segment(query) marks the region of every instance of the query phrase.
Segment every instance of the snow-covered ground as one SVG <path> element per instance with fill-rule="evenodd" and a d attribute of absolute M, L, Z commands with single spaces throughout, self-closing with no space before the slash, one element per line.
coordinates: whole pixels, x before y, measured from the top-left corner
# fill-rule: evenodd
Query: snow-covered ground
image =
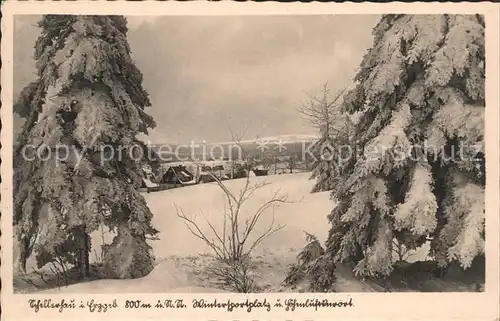
<path fill-rule="evenodd" d="M 188 216 L 195 217 L 202 230 L 209 232 L 209 227 L 204 218 L 208 219 L 218 231 L 222 225 L 222 213 L 225 203 L 221 189 L 214 183 L 210 183 L 146 194 L 144 196 L 154 216 L 154 226 L 160 231 L 159 240 L 151 241 L 157 264 L 153 272 L 143 278 L 131 280 L 98 280 L 45 291 L 54 293 L 65 292 L 99 293 L 136 292 L 148 293 L 155 292 L 221 292 L 215 288 L 198 282 L 196 276 L 202 273 L 201 268 L 206 262 L 207 258 L 201 254 L 210 253 L 210 248 L 189 232 L 182 219 L 177 216 L 176 208 L 182 209 Z M 251 177 L 252 183 L 268 182 L 269 184 L 259 189 L 245 205 L 242 216 L 251 214 L 277 192 L 281 195 L 287 195 L 287 202 L 269 210 L 256 227 L 254 235 L 259 235 L 268 228 L 274 214 L 276 224 L 287 224 L 284 228 L 261 243 L 252 254 L 258 261 L 264 279 L 262 284 L 275 292 L 284 278 L 289 264 L 294 262 L 297 254 L 305 244 L 305 231 L 316 235 L 323 243 L 326 239 L 329 226 L 326 218 L 334 204 L 329 198 L 329 192 L 310 194 L 314 182 L 308 179 L 310 173 Z M 339 288 L 349 291 L 367 291 L 363 284 L 354 281 L 346 272 L 346 277 L 339 279 Z M 232 191 L 238 193 L 244 186 L 245 178 L 223 182 Z M 100 234 L 96 232 L 93 236 L 93 247 L 97 247 L 102 243 Z M 111 242 L 111 235 L 105 235 L 106 242 Z"/>
<path fill-rule="evenodd" d="M 191 235 L 185 226 L 183 220 L 176 216 L 176 206 L 190 216 L 195 216 L 204 230 L 209 231 L 209 224 L 203 224 L 204 216 L 213 224 L 216 229 L 221 227 L 223 221 L 222 212 L 226 203 L 221 190 L 215 183 L 210 183 L 153 193 L 145 194 L 146 201 L 154 216 L 153 224 L 160 232 L 159 236 L 160 240 L 151 242 L 157 259 L 161 259 L 173 255 L 196 255 L 200 253 L 206 253 L 210 250 L 202 241 Z M 257 250 L 271 247 L 277 249 L 285 249 L 304 245 L 304 235 L 303 230 L 317 234 L 322 240 L 327 236 L 326 216 L 330 211 L 333 205 L 329 198 L 327 193 L 310 194 L 313 182 L 308 179 L 309 173 L 304 174 L 252 177 L 252 183 L 270 182 L 259 190 L 245 204 L 242 215 L 253 213 L 277 192 L 281 195 L 286 195 L 288 203 L 277 205 L 274 211 L 276 223 L 281 224 L 286 224 L 286 227 L 263 242 Z M 245 183 L 246 179 L 237 179 L 223 182 L 227 187 L 236 194 L 242 189 Z M 265 230 L 270 224 L 273 210 L 269 210 L 256 227 L 256 235 Z"/>
<path fill-rule="evenodd" d="M 144 196 L 154 216 L 153 224 L 160 231 L 159 240 L 151 241 L 157 264 L 153 272 L 141 279 L 127 280 L 98 280 L 45 291 L 53 293 L 67 292 L 106 293 L 129 291 L 134 292 L 221 292 L 215 288 L 199 287 L 192 275 L 188 275 L 189 261 L 193 261 L 191 266 L 198 265 L 204 257 L 198 254 L 210 253 L 209 247 L 189 232 L 184 223 L 176 214 L 176 207 L 183 210 L 188 216 L 194 216 L 202 229 L 209 232 L 209 226 L 204 221 L 204 216 L 217 228 L 222 226 L 222 213 L 225 203 L 221 189 L 215 183 L 210 183 L 146 194 Z M 284 278 L 288 264 L 293 262 L 297 253 L 305 244 L 305 236 L 303 231 L 316 234 L 323 242 L 326 238 L 328 229 L 326 217 L 333 205 L 327 193 L 310 194 L 313 182 L 308 179 L 309 173 L 298 174 L 252 177 L 252 183 L 268 182 L 269 184 L 259 189 L 246 204 L 241 215 L 249 215 L 272 197 L 275 192 L 286 196 L 288 202 L 274 207 L 275 224 L 287 224 L 284 228 L 261 243 L 254 251 L 254 257 L 262 260 L 262 266 L 267 269 L 265 279 L 271 278 L 274 272 L 276 280 L 267 282 L 279 284 Z M 269 227 L 273 214 L 273 209 L 270 209 L 255 228 L 255 235 L 259 234 Z M 229 189 L 236 193 L 243 188 L 246 179 L 238 179 L 224 182 Z M 97 231 L 93 236 L 93 247 L 97 248 L 101 242 L 101 236 Z M 106 242 L 110 242 L 112 236 L 106 235 Z"/>

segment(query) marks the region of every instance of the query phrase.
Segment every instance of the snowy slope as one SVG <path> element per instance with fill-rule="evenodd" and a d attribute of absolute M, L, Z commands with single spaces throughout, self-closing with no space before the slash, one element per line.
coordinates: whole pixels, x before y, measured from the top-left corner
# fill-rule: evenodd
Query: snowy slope
<path fill-rule="evenodd" d="M 160 231 L 159 240 L 151 241 L 157 264 L 154 270 L 144 278 L 131 280 L 100 280 L 77 284 L 62 288 L 43 291 L 43 293 L 106 293 L 129 292 L 143 293 L 174 292 L 180 293 L 223 292 L 208 285 L 199 286 L 191 270 L 199 273 L 206 260 L 202 254 L 211 252 L 204 243 L 189 232 L 180 218 L 176 214 L 176 206 L 188 214 L 194 216 L 204 231 L 209 231 L 209 227 L 203 220 L 203 216 L 210 220 L 216 229 L 220 228 L 224 206 L 223 195 L 219 187 L 212 183 L 143 194 L 154 216 L 154 226 Z M 284 278 L 288 265 L 295 262 L 296 256 L 306 243 L 303 231 L 315 234 L 323 243 L 326 239 L 329 227 L 326 217 L 335 204 L 329 199 L 329 192 L 310 194 L 314 182 L 308 179 L 309 173 L 252 177 L 252 184 L 265 181 L 270 183 L 256 192 L 247 206 L 243 208 L 243 217 L 252 213 L 279 190 L 281 195 L 287 195 L 289 203 L 283 204 L 274 209 L 276 224 L 286 224 L 286 227 L 266 240 L 254 251 L 253 256 L 258 260 L 269 286 L 275 291 Z M 346 267 L 339 267 L 337 291 L 359 292 L 378 291 L 371 286 L 356 279 Z M 237 192 L 243 187 L 245 179 L 224 181 L 230 191 Z M 268 227 L 272 217 L 272 212 L 268 212 L 256 228 L 256 233 L 262 232 Z M 100 234 L 96 232 L 93 236 L 93 246 L 97 249 L 102 242 Z M 415 256 L 413 260 L 425 259 L 425 251 Z M 111 242 L 112 235 L 106 235 L 106 243 Z"/>
<path fill-rule="evenodd" d="M 155 292 L 221 292 L 217 289 L 197 287 L 183 269 L 172 262 L 171 256 L 197 256 L 201 253 L 209 253 L 209 248 L 187 230 L 183 222 L 176 214 L 175 205 L 187 213 L 197 214 L 197 221 L 203 222 L 202 212 L 216 228 L 221 226 L 222 217 L 221 212 L 224 208 L 223 195 L 219 187 L 211 183 L 152 193 L 144 195 L 150 208 L 154 214 L 154 226 L 160 231 L 159 240 L 151 242 L 158 263 L 153 272 L 144 278 L 132 280 L 99 280 L 46 291 L 43 293 L 73 293 L 77 292 L 96 293 L 107 293 L 127 291 L 148 293 Z M 326 217 L 333 205 L 326 193 L 310 194 L 313 182 L 308 179 L 309 173 L 269 176 L 251 178 L 255 182 L 267 181 L 271 183 L 255 193 L 250 204 L 244 210 L 243 215 L 251 213 L 268 200 L 279 189 L 281 195 L 287 195 L 289 203 L 283 204 L 275 209 L 275 219 L 277 224 L 286 224 L 286 227 L 263 242 L 255 251 L 255 257 L 272 255 L 278 260 L 285 255 L 288 261 L 293 260 L 298 250 L 305 245 L 303 230 L 315 234 L 323 241 L 327 238 L 328 226 Z M 243 187 L 244 179 L 225 181 L 229 189 L 237 192 Z M 257 227 L 257 233 L 266 229 L 272 217 L 272 212 L 268 212 Z M 100 236 L 96 232 L 93 236 L 93 245 L 97 247 L 100 242 Z M 284 264 L 276 277 L 282 278 L 287 269 Z M 201 224 L 202 229 L 208 230 L 208 224 Z"/>
<path fill-rule="evenodd" d="M 216 228 L 221 226 L 224 207 L 223 195 L 219 187 L 215 184 L 201 184 L 194 186 L 155 193 L 146 194 L 145 197 L 150 208 L 155 215 L 153 223 L 160 232 L 160 241 L 153 241 L 152 245 L 158 258 L 162 258 L 171 255 L 193 255 L 210 250 L 203 243 L 187 231 L 182 220 L 176 216 L 175 206 L 179 207 L 186 213 L 197 215 L 197 221 L 203 222 L 203 214 Z M 330 211 L 333 204 L 328 198 L 328 193 L 310 194 L 313 182 L 307 179 L 310 174 L 305 174 L 258 177 L 252 178 L 256 183 L 264 181 L 271 183 L 257 191 L 244 209 L 242 215 L 253 213 L 277 191 L 281 190 L 280 194 L 287 195 L 289 203 L 281 205 L 275 209 L 275 219 L 278 224 L 285 223 L 287 227 L 263 243 L 262 248 L 270 246 L 286 248 L 303 245 L 304 236 L 302 230 L 311 231 L 323 239 L 327 236 L 326 216 Z M 240 179 L 223 182 L 232 191 L 238 192 L 243 187 L 245 180 Z M 262 219 L 261 224 L 256 227 L 264 231 L 270 222 L 272 216 L 270 211 L 267 216 Z M 172 242 L 172 240 L 184 240 L 181 242 Z M 204 224 L 203 228 L 207 229 L 208 225 Z"/>

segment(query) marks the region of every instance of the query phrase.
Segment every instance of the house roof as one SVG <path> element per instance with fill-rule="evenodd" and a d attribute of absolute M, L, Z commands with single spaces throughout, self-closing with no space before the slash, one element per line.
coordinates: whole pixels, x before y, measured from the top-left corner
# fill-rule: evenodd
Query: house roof
<path fill-rule="evenodd" d="M 176 173 L 178 173 L 187 172 L 191 174 L 187 168 L 188 167 L 181 165 L 177 165 L 179 166 L 172 166 L 167 169 L 167 171 L 171 169 Z"/>
<path fill-rule="evenodd" d="M 157 184 L 152 182 L 148 179 L 146 178 L 142 178 L 143 181 L 146 187 L 150 188 L 160 186 Z"/>

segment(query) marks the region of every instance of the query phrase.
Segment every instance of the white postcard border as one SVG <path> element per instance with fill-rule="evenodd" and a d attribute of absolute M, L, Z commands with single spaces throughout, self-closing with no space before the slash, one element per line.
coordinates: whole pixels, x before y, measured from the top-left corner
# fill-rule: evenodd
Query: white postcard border
<path fill-rule="evenodd" d="M 384 4 L 368 3 L 359 4 L 349 3 L 285 3 L 269 2 L 263 3 L 243 2 L 160 2 L 154 1 L 132 2 L 114 1 L 43 2 L 27 1 L 23 2 L 9 1 L 2 5 L 2 91 L 1 172 L 2 176 L 1 191 L 2 233 L 1 237 L 2 251 L 2 316 L 5 320 L 44 319 L 56 320 L 71 319 L 143 319 L 262 320 L 306 320 L 339 319 L 398 320 L 407 319 L 492 320 L 499 317 L 499 198 L 499 147 L 500 73 L 499 55 L 500 5 L 491 3 L 388 3 Z M 50 13 L 83 14 L 166 15 L 222 15 L 359 14 L 406 13 L 410 14 L 455 13 L 478 13 L 486 15 L 486 102 L 486 150 L 487 156 L 486 211 L 486 250 L 487 264 L 485 293 L 337 293 L 321 294 L 287 293 L 242 295 L 238 294 L 138 294 L 94 295 L 77 294 L 69 295 L 13 294 L 12 275 L 12 170 L 12 153 L 13 125 L 12 121 L 13 37 L 13 16 L 23 14 L 45 14 Z M 256 309 L 250 313 L 240 308 L 232 312 L 215 309 L 125 309 L 122 304 L 126 300 L 141 300 L 153 303 L 161 300 L 182 298 L 187 305 L 195 298 L 233 300 L 250 298 L 267 299 L 274 303 L 279 298 L 283 301 L 288 298 L 328 298 L 332 300 L 353 300 L 354 307 L 346 309 L 298 309 L 293 312 L 282 309 L 273 309 L 269 312 L 262 309 Z M 109 309 L 106 313 L 90 313 L 88 309 L 68 309 L 61 313 L 55 310 L 45 310 L 35 313 L 28 303 L 29 298 L 40 299 L 87 301 L 93 299 L 97 302 L 112 302 L 115 298 L 122 308 Z"/>

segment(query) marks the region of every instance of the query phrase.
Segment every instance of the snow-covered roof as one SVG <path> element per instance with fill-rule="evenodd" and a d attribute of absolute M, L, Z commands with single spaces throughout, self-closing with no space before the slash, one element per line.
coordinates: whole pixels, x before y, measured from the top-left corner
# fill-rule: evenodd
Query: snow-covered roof
<path fill-rule="evenodd" d="M 142 178 L 143 181 L 146 186 L 147 187 L 149 188 L 158 187 L 159 185 L 150 181 L 150 180 L 146 178 Z"/>

